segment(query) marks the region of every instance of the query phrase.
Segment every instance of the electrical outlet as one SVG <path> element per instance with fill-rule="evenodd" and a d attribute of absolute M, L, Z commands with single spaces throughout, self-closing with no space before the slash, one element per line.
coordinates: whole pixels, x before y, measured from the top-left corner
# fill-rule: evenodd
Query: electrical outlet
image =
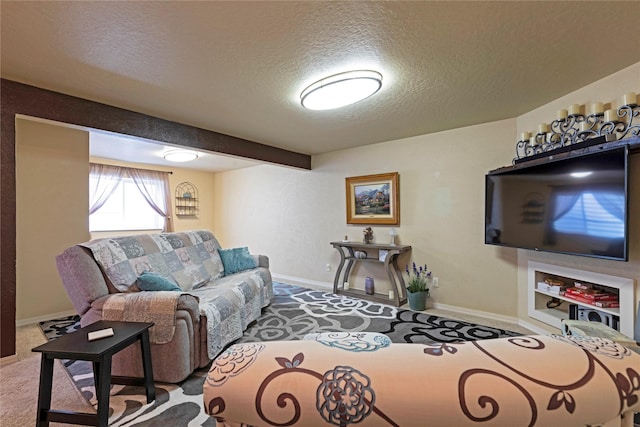
<path fill-rule="evenodd" d="M 435 287 L 439 287 L 439 279 L 436 277 L 435 276 L 432 280 L 433 286 Z"/>
<path fill-rule="evenodd" d="M 331 270 L 331 266 L 330 264 L 326 264 L 325 269 L 328 272 L 332 271 Z"/>

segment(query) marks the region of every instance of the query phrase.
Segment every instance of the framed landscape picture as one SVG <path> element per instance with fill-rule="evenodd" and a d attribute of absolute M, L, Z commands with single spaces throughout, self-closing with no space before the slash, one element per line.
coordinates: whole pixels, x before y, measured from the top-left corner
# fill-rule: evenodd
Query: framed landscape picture
<path fill-rule="evenodd" d="M 346 182 L 346 194 L 347 224 L 368 224 L 399 225 L 399 176 L 397 172 L 345 178 Z"/>

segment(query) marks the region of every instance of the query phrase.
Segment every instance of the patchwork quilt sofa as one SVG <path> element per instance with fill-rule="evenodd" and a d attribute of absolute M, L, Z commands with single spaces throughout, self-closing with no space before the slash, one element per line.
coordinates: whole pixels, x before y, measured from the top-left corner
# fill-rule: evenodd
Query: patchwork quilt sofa
<path fill-rule="evenodd" d="M 619 426 L 632 427 L 633 412 L 640 411 L 640 355 L 613 341 L 595 337 L 523 336 L 455 343 L 413 344 L 394 344 L 382 333 L 313 333 L 301 341 L 278 341 L 234 344 L 214 360 L 204 384 L 204 406 L 206 413 L 215 418 L 216 426 L 321 426 L 330 425 L 459 427 L 464 426 Z"/>
<path fill-rule="evenodd" d="M 69 297 L 80 316 L 82 326 L 103 320 L 155 322 L 150 332 L 153 372 L 155 381 L 176 383 L 183 380 L 196 369 L 205 366 L 230 343 L 241 336 L 246 328 L 261 315 L 261 310 L 270 303 L 273 293 L 268 257 L 249 254 L 247 248 L 222 249 L 214 234 L 205 230 L 184 232 L 148 234 L 92 240 L 68 248 L 55 258 L 58 271 Z M 113 356 L 112 375 L 127 376 L 143 376 L 139 346 L 131 346 Z"/>

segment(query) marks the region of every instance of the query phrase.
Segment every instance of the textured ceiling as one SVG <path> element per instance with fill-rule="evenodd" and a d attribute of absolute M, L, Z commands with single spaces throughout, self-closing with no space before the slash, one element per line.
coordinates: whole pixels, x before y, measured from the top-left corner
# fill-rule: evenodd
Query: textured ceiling
<path fill-rule="evenodd" d="M 640 16 L 640 2 L 366 2 L 297 2 L 155 2 L 63 1 L 40 2 L 2 0 L 1 5 L 1 77 L 306 154 L 315 154 L 513 117 L 533 109 L 585 85 L 640 61 L 640 38 L 637 33 Z M 376 69 L 384 75 L 383 88 L 374 96 L 352 106 L 330 111 L 309 111 L 300 107 L 299 92 L 317 79 L 343 70 Z"/>

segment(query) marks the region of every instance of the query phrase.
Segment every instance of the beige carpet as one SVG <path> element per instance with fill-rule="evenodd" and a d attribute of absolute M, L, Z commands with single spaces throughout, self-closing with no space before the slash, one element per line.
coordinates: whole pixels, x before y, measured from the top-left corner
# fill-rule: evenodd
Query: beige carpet
<path fill-rule="evenodd" d="M 36 411 L 39 381 L 40 363 L 40 353 L 32 353 L 31 349 L 47 341 L 38 325 L 28 325 L 17 329 L 17 353 L 18 361 L 0 367 L 0 427 L 22 427 L 35 425 L 37 415 Z M 54 367 L 52 398 L 51 409 L 56 409 L 95 413 L 95 409 L 86 402 L 79 393 L 69 378 L 60 361 L 56 360 Z M 51 423 L 50 426 L 69 426 L 69 424 Z"/>

